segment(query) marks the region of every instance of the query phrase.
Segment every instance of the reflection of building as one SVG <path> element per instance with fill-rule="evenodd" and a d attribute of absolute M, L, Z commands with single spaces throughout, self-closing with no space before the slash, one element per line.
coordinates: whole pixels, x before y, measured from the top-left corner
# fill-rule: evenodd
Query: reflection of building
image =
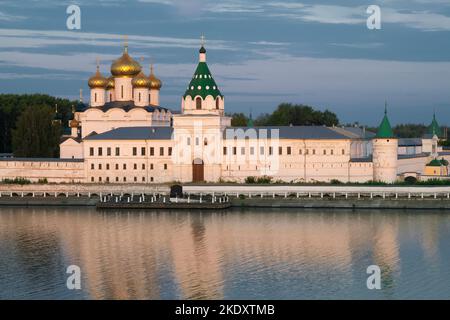
<path fill-rule="evenodd" d="M 354 127 L 293 126 L 281 127 L 259 127 L 231 128 L 231 119 L 225 115 L 225 99 L 213 77 L 207 63 L 206 48 L 202 46 L 199 53 L 199 63 L 181 101 L 181 113 L 176 113 L 160 106 L 160 91 L 163 83 L 155 76 L 152 65 L 148 76 L 143 72 L 141 64 L 131 57 L 126 44 L 122 55 L 111 64 L 111 77 L 103 76 L 98 65 L 95 74 L 87 81 L 91 90 L 89 105 L 79 104 L 70 123 L 71 134 L 64 137 L 60 147 L 61 160 L 46 161 L 38 159 L 0 159 L 0 178 L 12 178 L 21 177 L 35 180 L 47 178 L 49 182 L 130 183 L 198 182 L 202 181 L 217 182 L 222 180 L 242 182 L 249 176 L 270 176 L 275 180 L 287 182 L 306 182 L 338 180 L 344 182 L 361 182 L 372 181 L 395 182 L 398 177 L 418 177 L 429 172 L 424 166 L 438 156 L 450 158 L 450 153 L 444 153 L 438 147 L 438 141 L 441 131 L 434 116 L 428 135 L 420 139 L 397 139 L 394 135 L 387 116 L 387 110 L 376 134 Z M 60 170 L 55 174 L 55 167 Z"/>

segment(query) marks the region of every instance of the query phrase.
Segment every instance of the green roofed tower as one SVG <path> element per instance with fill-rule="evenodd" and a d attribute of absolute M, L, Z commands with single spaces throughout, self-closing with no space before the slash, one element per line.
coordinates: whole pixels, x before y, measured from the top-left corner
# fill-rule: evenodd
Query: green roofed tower
<path fill-rule="evenodd" d="M 198 114 L 213 114 L 224 115 L 224 97 L 221 92 L 210 71 L 206 61 L 206 50 L 202 40 L 202 45 L 199 51 L 199 62 L 194 74 L 183 97 L 182 105 L 183 113 Z"/>
<path fill-rule="evenodd" d="M 386 139 L 390 138 L 394 138 L 395 136 L 394 134 L 387 115 L 387 106 L 386 104 L 384 116 L 382 121 L 378 129 L 377 133 L 376 138 L 386 138 Z"/>
<path fill-rule="evenodd" d="M 432 136 L 436 135 L 438 137 L 442 137 L 442 132 L 436 119 L 436 115 L 434 112 L 432 122 L 428 128 L 428 133 Z"/>

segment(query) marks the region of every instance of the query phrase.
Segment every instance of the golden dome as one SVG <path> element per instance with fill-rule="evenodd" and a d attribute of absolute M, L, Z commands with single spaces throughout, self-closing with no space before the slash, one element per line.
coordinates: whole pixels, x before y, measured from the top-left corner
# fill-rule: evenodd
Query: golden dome
<path fill-rule="evenodd" d="M 149 78 L 148 78 L 150 81 L 150 88 L 153 89 L 160 90 L 162 86 L 162 84 L 161 80 L 157 78 L 154 74 L 153 65 L 151 65 L 151 69 Z"/>
<path fill-rule="evenodd" d="M 128 49 L 125 45 L 124 53 L 119 59 L 115 60 L 111 66 L 111 72 L 114 77 L 131 78 L 136 76 L 142 69 L 140 64 L 129 56 Z"/>
<path fill-rule="evenodd" d="M 97 88 L 101 88 L 103 89 L 106 87 L 107 83 L 107 79 L 101 75 L 100 71 L 99 70 L 99 66 L 97 66 L 97 70 L 95 74 L 88 80 L 88 84 L 91 89 Z"/>
<path fill-rule="evenodd" d="M 113 77 L 109 77 L 107 80 L 106 90 L 111 90 L 115 88 L 115 82 Z"/>
<path fill-rule="evenodd" d="M 151 82 L 150 78 L 146 77 L 144 73 L 141 71 L 136 77 L 132 79 L 132 86 L 135 88 L 150 88 L 151 84 Z"/>
<path fill-rule="evenodd" d="M 72 119 L 69 124 L 69 125 L 71 128 L 75 128 L 79 127 L 80 123 L 78 120 L 74 119 Z"/>

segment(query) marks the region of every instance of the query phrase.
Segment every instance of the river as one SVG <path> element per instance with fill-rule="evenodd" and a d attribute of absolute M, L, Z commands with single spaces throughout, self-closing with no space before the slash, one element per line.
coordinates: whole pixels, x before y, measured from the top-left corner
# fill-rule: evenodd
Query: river
<path fill-rule="evenodd" d="M 432 299 L 450 299 L 450 215 L 443 212 L 296 210 L 277 209 L 237 210 L 212 212 L 188 211 L 109 211 L 99 212 L 92 208 L 0 208 L 0 299 Z M 66 268 L 71 265 L 79 266 L 81 271 L 81 290 L 68 290 Z M 366 271 L 372 264 L 381 268 L 381 290 L 368 290 L 366 281 L 369 276 Z"/>

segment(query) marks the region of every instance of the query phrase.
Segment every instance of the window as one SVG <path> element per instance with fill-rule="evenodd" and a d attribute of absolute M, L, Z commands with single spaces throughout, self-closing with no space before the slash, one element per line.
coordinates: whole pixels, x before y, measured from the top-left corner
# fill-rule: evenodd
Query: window
<path fill-rule="evenodd" d="M 103 152 L 101 151 L 103 151 L 101 147 L 99 147 L 98 150 L 98 156 L 102 156 Z"/>
<path fill-rule="evenodd" d="M 137 170 L 137 164 L 134 164 L 134 170 Z"/>
<path fill-rule="evenodd" d="M 125 178 L 124 176 L 123 181 L 126 182 L 126 177 Z"/>
<path fill-rule="evenodd" d="M 115 169 L 118 170 L 119 170 L 119 164 L 115 164 Z"/>
<path fill-rule="evenodd" d="M 201 110 L 202 108 L 202 99 L 199 97 L 197 97 L 196 100 L 196 108 L 197 110 Z"/>
<path fill-rule="evenodd" d="M 279 147 L 279 155 L 282 155 L 282 147 Z"/>
<path fill-rule="evenodd" d="M 135 147 L 133 147 L 133 156 L 137 156 L 137 148 Z"/>
<path fill-rule="evenodd" d="M 102 164 L 99 164 L 98 167 L 99 170 L 102 170 Z"/>
<path fill-rule="evenodd" d="M 191 141 L 190 137 L 187 137 L 187 145 L 190 146 L 191 142 Z"/>
<path fill-rule="evenodd" d="M 273 153 L 273 147 L 269 147 L 269 155 L 272 155 Z"/>
<path fill-rule="evenodd" d="M 142 164 L 142 170 L 145 170 L 145 164 Z"/>
<path fill-rule="evenodd" d="M 112 93 L 110 93 L 110 100 L 111 102 L 113 98 L 112 97 Z"/>
<path fill-rule="evenodd" d="M 92 162 L 91 166 L 91 170 L 94 170 L 95 168 L 95 166 Z"/>
<path fill-rule="evenodd" d="M 121 97 L 123 100 L 124 96 L 124 88 L 122 84 L 121 89 Z"/>
<path fill-rule="evenodd" d="M 106 179 L 106 182 L 110 183 L 108 182 L 110 182 L 110 178 L 108 176 Z"/>
<path fill-rule="evenodd" d="M 302 149 L 299 149 L 299 155 L 302 155 L 303 151 L 302 153 Z"/>
<path fill-rule="evenodd" d="M 335 154 L 334 153 L 334 150 L 332 148 L 330 151 L 331 155 Z"/>
<path fill-rule="evenodd" d="M 219 96 L 216 100 L 216 109 L 219 109 L 220 105 L 220 103 Z"/>
<path fill-rule="evenodd" d="M 205 138 L 204 141 L 204 146 L 207 146 L 208 144 L 207 138 Z"/>
<path fill-rule="evenodd" d="M 137 177 L 134 177 L 134 182 L 137 182 Z"/>
<path fill-rule="evenodd" d="M 312 151 L 313 156 L 314 155 L 316 154 L 316 150 L 314 148 Z"/>
<path fill-rule="evenodd" d="M 143 147 L 141 149 L 141 155 L 144 156 L 146 155 L 146 149 L 147 148 Z"/>
<path fill-rule="evenodd" d="M 153 176 L 152 178 L 151 176 L 150 181 L 153 182 L 154 180 Z"/>
<path fill-rule="evenodd" d="M 94 182 L 94 177 L 91 177 L 91 182 Z"/>
<path fill-rule="evenodd" d="M 305 151 L 305 155 L 308 155 L 309 153 L 309 149 L 306 149 Z"/>
<path fill-rule="evenodd" d="M 235 147 L 233 147 L 233 155 L 236 155 L 237 153 L 237 148 Z"/>
<path fill-rule="evenodd" d="M 154 156 L 154 147 L 151 147 L 150 150 L 150 156 Z"/>
<path fill-rule="evenodd" d="M 120 148 L 118 147 L 116 147 L 115 151 L 115 155 L 118 156 L 120 156 Z"/>
<path fill-rule="evenodd" d="M 126 164 L 123 164 L 123 170 L 126 170 L 127 167 Z"/>
<path fill-rule="evenodd" d="M 342 155 L 345 155 L 345 151 L 346 150 L 342 149 Z"/>
<path fill-rule="evenodd" d="M 164 170 L 167 170 L 168 167 L 167 164 L 164 164 Z"/>
<path fill-rule="evenodd" d="M 90 156 L 94 156 L 94 148 L 91 147 L 90 150 Z"/>
<path fill-rule="evenodd" d="M 245 147 L 241 147 L 241 155 L 245 155 Z"/>
<path fill-rule="evenodd" d="M 150 164 L 150 170 L 153 170 L 154 169 L 154 165 L 152 164 Z"/>
<path fill-rule="evenodd" d="M 119 182 L 119 177 L 116 177 L 115 180 L 117 182 Z"/>
<path fill-rule="evenodd" d="M 260 155 L 264 155 L 264 148 L 262 145 L 260 148 Z"/>
<path fill-rule="evenodd" d="M 110 170 L 110 164 L 106 164 L 106 170 Z"/>
<path fill-rule="evenodd" d="M 141 101 L 141 93 L 139 91 L 139 94 L 138 99 L 140 103 Z"/>
<path fill-rule="evenodd" d="M 94 102 L 97 102 L 97 93 L 96 94 L 95 92 L 94 97 L 95 95 Z"/>
<path fill-rule="evenodd" d="M 164 148 L 162 147 L 160 147 L 160 156 L 164 156 Z"/>
<path fill-rule="evenodd" d="M 199 143 L 199 139 L 200 138 L 196 137 L 195 142 L 195 143 L 198 147 Z"/>
<path fill-rule="evenodd" d="M 326 155 L 327 153 L 325 149 L 323 151 L 323 155 Z"/>
<path fill-rule="evenodd" d="M 172 147 L 169 147 L 168 150 L 168 155 L 171 156 L 172 156 Z"/>
<path fill-rule="evenodd" d="M 255 151 L 254 153 L 254 147 L 250 147 L 250 154 L 253 155 L 254 155 Z"/>
<path fill-rule="evenodd" d="M 223 147 L 223 155 L 227 155 L 227 147 Z"/>
<path fill-rule="evenodd" d="M 102 177 L 99 177 L 99 182 L 102 182 Z"/>
<path fill-rule="evenodd" d="M 145 177 L 142 177 L 142 182 L 145 182 Z"/>
<path fill-rule="evenodd" d="M 291 150 L 292 152 L 291 147 L 287 147 L 287 154 L 290 155 L 291 155 Z"/>
<path fill-rule="evenodd" d="M 111 149 L 109 146 L 107 149 L 107 156 L 111 156 Z"/>

